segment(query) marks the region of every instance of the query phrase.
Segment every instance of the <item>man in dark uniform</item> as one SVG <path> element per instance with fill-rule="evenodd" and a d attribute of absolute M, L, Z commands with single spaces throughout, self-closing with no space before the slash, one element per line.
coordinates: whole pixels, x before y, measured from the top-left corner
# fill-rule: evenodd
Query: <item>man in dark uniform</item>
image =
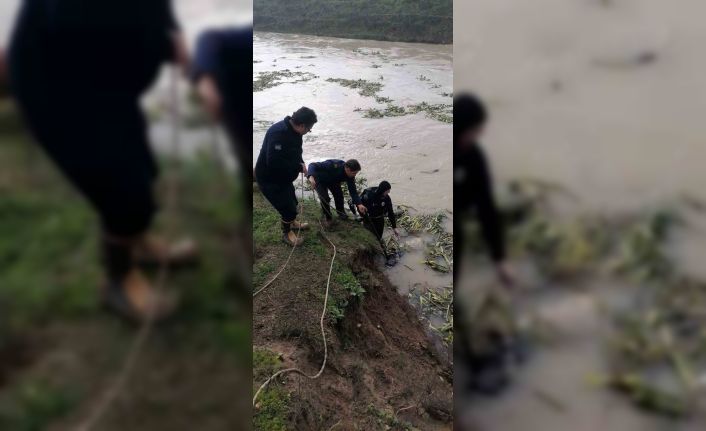
<path fill-rule="evenodd" d="M 291 246 L 300 245 L 304 239 L 297 236 L 291 229 L 307 229 L 309 224 L 296 221 L 298 203 L 293 182 L 300 173 L 304 174 L 308 171 L 302 157 L 302 136 L 309 132 L 317 121 L 316 113 L 308 107 L 302 107 L 291 115 L 270 127 L 265 136 L 255 167 L 255 177 L 261 191 L 265 197 L 281 215 L 281 223 L 283 234 L 283 241 Z"/>
<path fill-rule="evenodd" d="M 479 221 L 483 237 L 488 247 L 490 256 L 495 266 L 500 281 L 505 285 L 512 284 L 513 277 L 506 263 L 504 231 L 502 221 L 494 197 L 491 171 L 484 152 L 478 141 L 482 135 L 487 117 L 487 112 L 483 104 L 476 96 L 466 94 L 457 96 L 454 100 L 454 170 L 455 208 L 461 217 L 455 217 L 456 225 L 453 230 L 457 233 L 454 244 L 456 269 L 461 267 L 464 242 L 463 227 L 460 223 L 464 218 L 464 212 L 474 209 Z"/>
<path fill-rule="evenodd" d="M 384 216 L 387 216 L 395 236 L 399 239 L 399 234 L 396 227 L 396 217 L 389 194 L 391 189 L 390 183 L 386 181 L 382 181 L 377 187 L 371 187 L 364 190 L 361 197 L 361 202 L 367 211 L 360 214 L 363 216 L 364 226 L 374 234 L 382 246 L 387 262 L 387 264 L 391 266 L 395 264 L 394 257 L 389 255 L 382 241 L 385 224 Z"/>
<path fill-rule="evenodd" d="M 318 195 L 321 202 L 322 211 L 325 218 L 324 224 L 328 226 L 332 221 L 329 190 L 333 196 L 336 210 L 339 218 L 343 220 L 349 219 L 344 210 L 344 198 L 342 190 L 342 183 L 345 181 L 347 185 L 351 200 L 357 207 L 361 214 L 365 213 L 366 209 L 361 203 L 360 198 L 356 189 L 355 178 L 362 168 L 356 159 L 351 159 L 345 162 L 342 160 L 332 159 L 328 160 L 309 164 L 307 178 Z"/>
<path fill-rule="evenodd" d="M 108 278 L 103 293 L 104 304 L 125 316 L 139 320 L 165 315 L 168 309 L 136 265 L 138 257 L 160 262 L 173 256 L 166 248 L 149 239 L 146 234 L 158 209 L 152 191 L 158 174 L 157 163 L 148 143 L 147 122 L 140 106 L 141 97 L 154 81 L 163 63 L 169 60 L 186 66 L 187 56 L 183 39 L 169 0 L 129 0 L 96 2 L 79 0 L 35 0 L 23 2 L 13 34 L 8 57 L 8 68 L 11 90 L 23 117 L 38 143 L 70 182 L 89 201 L 100 217 L 102 228 L 102 250 Z"/>
<path fill-rule="evenodd" d="M 252 27 L 207 30 L 199 36 L 196 46 L 195 56 L 191 72 L 192 78 L 206 109 L 214 120 L 222 122 L 229 137 L 234 151 L 240 163 L 243 179 L 246 184 L 252 182 L 252 61 L 253 51 L 252 46 L 253 32 Z M 253 190 L 248 185 L 247 190 Z"/>
<path fill-rule="evenodd" d="M 514 279 L 507 265 L 502 221 L 494 198 L 492 176 L 485 154 L 478 141 L 482 135 L 487 118 L 487 112 L 484 105 L 475 95 L 463 94 L 454 97 L 454 183 L 456 216 L 454 220 L 454 260 L 458 275 L 462 266 L 464 238 L 462 221 L 466 212 L 475 210 L 499 280 L 506 287 L 512 286 Z M 490 333 L 486 334 L 491 341 L 484 349 L 473 344 L 471 335 L 474 328 L 468 327 L 465 315 L 465 307 L 460 303 L 455 307 L 454 348 L 455 364 L 466 366 L 470 373 L 472 388 L 482 393 L 493 394 L 498 392 L 506 386 L 509 380 L 505 357 L 507 353 L 506 337 L 502 334 Z"/>

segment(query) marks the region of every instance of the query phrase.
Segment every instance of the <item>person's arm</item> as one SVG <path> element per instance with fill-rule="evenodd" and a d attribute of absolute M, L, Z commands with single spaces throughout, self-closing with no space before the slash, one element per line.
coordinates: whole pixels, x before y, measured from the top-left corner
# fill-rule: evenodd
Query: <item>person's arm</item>
<path fill-rule="evenodd" d="M 351 197 L 352 202 L 357 206 L 361 204 L 361 200 L 356 188 L 355 179 L 353 178 L 347 178 L 346 180 L 349 193 Z"/>
<path fill-rule="evenodd" d="M 385 205 L 387 208 L 387 213 L 389 221 L 395 235 L 399 237 L 399 235 L 396 228 L 396 217 L 393 206 L 391 200 L 391 199 L 388 195 L 385 199 Z"/>
<path fill-rule="evenodd" d="M 4 49 L 0 46 L 0 97 L 3 97 L 5 95 L 8 84 L 8 75 L 5 57 Z"/>
<path fill-rule="evenodd" d="M 314 162 L 309 164 L 308 167 L 307 173 L 307 177 L 312 187 L 312 188 L 316 189 L 317 184 L 318 172 L 318 163 Z"/>
<path fill-rule="evenodd" d="M 505 248 L 503 227 L 498 209 L 494 197 L 491 172 L 484 155 L 480 152 L 480 148 L 474 156 L 473 165 L 470 170 L 471 175 L 473 175 L 473 182 L 472 186 L 475 193 L 475 202 L 483 236 L 489 250 L 492 259 L 496 264 L 505 260 Z"/>
<path fill-rule="evenodd" d="M 217 31 L 208 31 L 201 34 L 197 40 L 194 60 L 191 66 L 191 78 L 195 82 L 197 91 L 205 107 L 212 119 L 219 120 L 221 115 L 222 103 L 222 96 L 218 87 L 215 76 L 220 66 L 220 59 L 221 43 L 222 39 Z"/>

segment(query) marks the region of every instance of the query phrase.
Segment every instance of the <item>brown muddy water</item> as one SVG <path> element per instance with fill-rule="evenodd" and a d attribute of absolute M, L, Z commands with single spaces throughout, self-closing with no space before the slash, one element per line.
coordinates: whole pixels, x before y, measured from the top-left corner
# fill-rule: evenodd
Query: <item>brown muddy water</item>
<path fill-rule="evenodd" d="M 304 159 L 307 163 L 332 158 L 358 158 L 363 168 L 362 173 L 372 186 L 385 179 L 391 182 L 393 203 L 404 203 L 422 211 L 433 211 L 453 208 L 451 125 L 431 118 L 422 113 L 388 118 L 364 118 L 364 112 L 355 112 L 356 108 L 385 108 L 386 104 L 377 102 L 374 97 L 360 96 L 358 89 L 348 88 L 326 79 L 362 79 L 383 85 L 376 96 L 389 98 L 395 105 L 405 106 L 426 102 L 430 104 L 451 104 L 452 80 L 452 46 L 372 41 L 258 32 L 254 38 L 254 80 L 266 73 L 288 70 L 299 75 L 283 80 L 283 84 L 254 92 L 253 101 L 254 118 L 253 157 L 257 158 L 267 127 L 304 105 L 316 110 L 319 120 L 312 132 L 304 137 Z M 290 82 L 313 77 L 306 82 Z"/>
<path fill-rule="evenodd" d="M 588 212 L 612 214 L 664 206 L 685 192 L 699 199 L 705 199 L 706 171 L 701 167 L 706 155 L 706 123 L 702 119 L 706 104 L 706 54 L 704 50 L 706 3 L 696 0 L 669 2 L 657 0 L 480 0 L 454 2 L 454 83 L 456 92 L 473 89 L 489 102 L 492 118 L 484 141 L 499 181 L 520 177 L 540 178 L 561 184 L 580 197 L 562 210 L 572 214 Z M 704 421 L 668 422 L 639 411 L 606 391 L 587 386 L 584 377 L 603 368 L 601 336 L 606 324 L 597 307 L 616 287 L 604 286 L 585 293 L 568 290 L 542 297 L 528 308 L 556 322 L 568 335 L 550 349 L 540 349 L 530 363 L 517 372 L 514 388 L 499 399 L 471 399 L 456 404 L 457 413 L 473 424 L 469 429 L 487 431 L 515 429 L 534 430 L 704 430 Z M 682 271 L 706 279 L 706 221 L 702 215 L 688 218 L 688 223 L 672 240 L 671 251 Z M 475 288 L 484 283 L 476 265 L 473 274 L 467 274 L 459 291 Z"/>

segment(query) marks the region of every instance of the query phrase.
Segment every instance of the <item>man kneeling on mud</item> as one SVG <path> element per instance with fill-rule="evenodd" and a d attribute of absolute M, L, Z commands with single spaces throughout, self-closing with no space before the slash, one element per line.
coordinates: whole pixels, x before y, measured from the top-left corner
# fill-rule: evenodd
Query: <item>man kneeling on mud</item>
<path fill-rule="evenodd" d="M 320 200 L 323 214 L 325 218 L 324 226 L 328 227 L 332 222 L 329 191 L 333 194 L 335 206 L 339 219 L 344 220 L 348 219 L 344 209 L 344 198 L 342 190 L 342 182 L 346 182 L 352 202 L 356 205 L 359 212 L 364 215 L 367 210 L 361 203 L 361 200 L 356 189 L 355 178 L 361 169 L 360 163 L 356 159 L 351 159 L 345 162 L 342 160 L 332 159 L 321 162 L 311 163 L 308 168 L 308 179 L 314 189 L 318 195 Z"/>

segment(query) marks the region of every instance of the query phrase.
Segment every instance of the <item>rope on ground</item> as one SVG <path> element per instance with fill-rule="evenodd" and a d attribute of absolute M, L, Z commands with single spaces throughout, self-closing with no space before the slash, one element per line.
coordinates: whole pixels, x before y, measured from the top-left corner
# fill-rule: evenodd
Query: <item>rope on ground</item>
<path fill-rule="evenodd" d="M 146 341 L 151 333 L 154 325 L 155 307 L 151 307 L 148 311 L 147 317 L 142 324 L 137 334 L 115 381 L 102 395 L 96 407 L 87 419 L 77 426 L 76 431 L 89 431 L 97 425 L 114 403 L 118 396 L 122 393 L 142 351 Z M 178 86 L 178 68 L 172 67 L 171 75 L 170 104 L 172 108 L 172 154 L 174 162 L 178 164 L 180 148 L 180 116 Z M 178 180 L 177 169 L 175 169 L 168 181 L 165 208 L 167 212 L 172 212 L 176 209 L 178 193 Z M 155 287 L 157 294 L 162 293 L 169 274 L 169 266 L 166 258 L 161 260 L 159 267 Z M 173 223 L 167 223 L 166 231 L 173 232 Z"/>
<path fill-rule="evenodd" d="M 326 366 L 328 353 L 324 322 L 326 314 L 330 288 L 330 284 L 334 262 L 337 254 L 337 249 L 334 243 L 323 233 L 324 228 L 320 218 L 319 223 L 321 227 L 322 236 L 329 242 L 333 249 L 333 254 L 331 261 L 326 285 L 324 301 L 320 322 L 320 327 L 323 339 L 324 353 L 324 358 L 321 366 L 318 372 L 314 375 L 309 375 L 297 368 L 290 368 L 278 371 L 265 381 L 258 389 L 253 398 L 252 405 L 255 407 L 257 399 L 261 392 L 269 385 L 271 381 L 280 376 L 287 373 L 297 373 L 309 379 L 314 380 L 321 376 Z M 303 177 L 302 175 L 302 216 L 303 214 Z M 264 289 L 270 282 L 260 290 Z M 277 278 L 275 277 L 272 281 Z"/>

